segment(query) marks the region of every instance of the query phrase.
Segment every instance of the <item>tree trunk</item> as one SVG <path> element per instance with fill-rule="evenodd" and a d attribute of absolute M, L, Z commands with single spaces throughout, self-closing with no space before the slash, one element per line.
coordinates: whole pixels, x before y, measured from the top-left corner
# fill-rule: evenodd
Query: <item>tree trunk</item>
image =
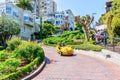
<path fill-rule="evenodd" d="M 86 41 L 89 41 L 89 31 L 85 31 Z"/>

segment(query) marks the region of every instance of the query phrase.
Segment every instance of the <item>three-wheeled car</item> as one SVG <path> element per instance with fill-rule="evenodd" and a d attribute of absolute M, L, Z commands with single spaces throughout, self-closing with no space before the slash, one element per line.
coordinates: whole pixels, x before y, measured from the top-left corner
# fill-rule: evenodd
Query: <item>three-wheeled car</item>
<path fill-rule="evenodd" d="M 71 48 L 73 47 L 67 46 L 63 43 L 60 43 L 60 44 L 56 46 L 56 50 L 58 54 L 59 53 L 61 56 L 66 55 L 73 55 L 74 54 L 74 50 Z"/>

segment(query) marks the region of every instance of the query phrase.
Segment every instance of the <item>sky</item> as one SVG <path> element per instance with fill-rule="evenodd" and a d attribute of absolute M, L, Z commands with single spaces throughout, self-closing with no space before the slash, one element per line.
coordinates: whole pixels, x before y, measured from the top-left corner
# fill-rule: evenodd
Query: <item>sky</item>
<path fill-rule="evenodd" d="M 56 4 L 57 2 L 57 7 L 58 11 L 63 11 L 67 9 L 71 9 L 75 16 L 77 15 L 84 16 L 87 14 L 91 15 L 91 17 L 94 12 L 95 14 L 94 13 L 95 21 L 99 21 L 98 20 L 102 13 L 103 15 L 105 12 L 105 4 L 107 0 L 55 0 Z"/>

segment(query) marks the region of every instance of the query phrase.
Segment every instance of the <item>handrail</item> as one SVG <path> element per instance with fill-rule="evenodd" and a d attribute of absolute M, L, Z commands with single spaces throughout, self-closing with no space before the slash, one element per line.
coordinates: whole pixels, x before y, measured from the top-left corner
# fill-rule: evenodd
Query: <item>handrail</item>
<path fill-rule="evenodd" d="M 116 37 L 107 37 L 110 38 L 113 40 L 112 47 L 113 45 L 113 51 L 115 51 L 115 40 L 118 40 L 120 43 L 120 38 Z"/>

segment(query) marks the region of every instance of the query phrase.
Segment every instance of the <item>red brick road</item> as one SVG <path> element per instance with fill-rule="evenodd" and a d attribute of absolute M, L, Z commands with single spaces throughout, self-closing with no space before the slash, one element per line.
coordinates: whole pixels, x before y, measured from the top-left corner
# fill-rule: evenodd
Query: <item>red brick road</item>
<path fill-rule="evenodd" d="M 110 62 L 99 59 L 92 57 L 80 54 L 81 53 L 74 53 L 77 55 L 73 56 L 60 56 L 60 55 L 56 53 L 55 48 L 51 47 L 43 47 L 45 51 L 46 54 L 45 54 L 47 58 L 48 58 L 46 67 L 43 70 L 40 74 L 36 76 L 33 80 L 120 80 L 120 67 L 118 65 L 111 63 Z"/>

